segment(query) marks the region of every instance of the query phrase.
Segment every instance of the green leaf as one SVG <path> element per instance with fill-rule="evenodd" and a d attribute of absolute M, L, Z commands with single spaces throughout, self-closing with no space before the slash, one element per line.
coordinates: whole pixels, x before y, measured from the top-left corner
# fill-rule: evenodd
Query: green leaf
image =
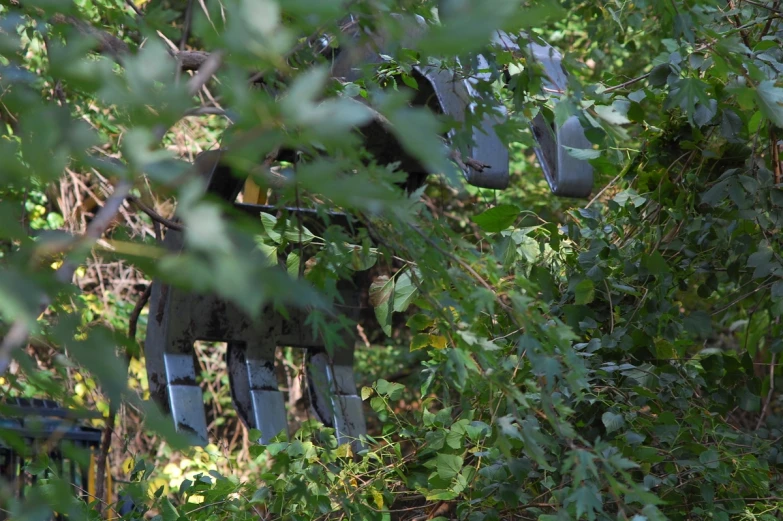
<path fill-rule="evenodd" d="M 15 269 L 10 269 L 6 264 L 0 272 L 0 316 L 9 323 L 18 320 L 23 320 L 27 326 L 31 328 L 35 327 L 37 316 L 40 312 L 39 308 L 42 290 L 35 285 L 31 279 Z"/>
<path fill-rule="evenodd" d="M 452 479 L 461 471 L 464 461 L 461 456 L 449 454 L 439 454 L 436 458 L 436 465 L 438 476 L 443 479 L 448 480 Z"/>
<path fill-rule="evenodd" d="M 587 519 L 592 520 L 596 519 L 595 512 L 602 512 L 602 504 L 600 495 L 593 484 L 585 484 L 576 489 L 566 500 L 567 503 L 574 503 L 576 507 L 576 519 L 581 519 L 583 515 L 587 514 Z"/>
<path fill-rule="evenodd" d="M 257 246 L 261 251 L 264 255 L 267 261 L 267 265 L 270 266 L 277 264 L 277 251 L 278 247 L 271 245 L 265 243 L 263 237 L 260 236 L 256 238 L 256 242 Z"/>
<path fill-rule="evenodd" d="M 574 290 L 575 292 L 575 303 L 578 305 L 588 304 L 594 301 L 595 293 L 595 289 L 593 281 L 589 279 L 584 279 L 577 284 Z"/>
<path fill-rule="evenodd" d="M 616 431 L 620 429 L 624 426 L 624 419 L 622 415 L 607 411 L 602 416 L 602 422 L 607 430 L 607 434 Z"/>
<path fill-rule="evenodd" d="M 773 253 L 767 246 L 761 248 L 752 254 L 748 257 L 747 266 L 750 267 L 757 268 L 762 266 L 768 263 L 772 260 Z"/>
<path fill-rule="evenodd" d="M 306 244 L 313 240 L 315 237 L 306 227 L 302 226 L 295 222 L 286 221 L 286 228 L 283 236 L 289 241 L 293 243 L 300 243 Z"/>
<path fill-rule="evenodd" d="M 759 82 L 756 89 L 756 96 L 758 105 L 763 114 L 778 127 L 783 128 L 783 88 L 776 87 L 774 81 L 770 80 Z"/>
<path fill-rule="evenodd" d="M 177 521 L 179 518 L 179 513 L 173 505 L 168 498 L 163 498 L 161 505 L 161 513 L 162 521 Z"/>
<path fill-rule="evenodd" d="M 267 213 L 261 213 L 261 220 L 265 231 L 269 238 L 276 243 L 280 244 L 282 241 L 282 235 L 274 229 L 277 223 L 277 218 L 274 216 Z"/>
<path fill-rule="evenodd" d="M 292 277 L 298 277 L 300 265 L 300 258 L 297 252 L 290 252 L 286 260 L 286 266 L 288 274 Z"/>
<path fill-rule="evenodd" d="M 651 86 L 658 87 L 665 85 L 668 78 L 671 73 L 671 65 L 668 63 L 657 65 L 657 66 L 653 68 L 648 77 L 648 82 Z"/>
<path fill-rule="evenodd" d="M 740 407 L 744 410 L 750 412 L 759 412 L 761 405 L 761 400 L 760 396 L 753 392 L 745 386 L 741 389 L 738 402 Z"/>
<path fill-rule="evenodd" d="M 389 382 L 383 379 L 379 379 L 376 384 L 375 388 L 379 394 L 387 396 L 390 400 L 394 401 L 399 399 L 402 395 L 402 393 L 405 389 L 404 385 L 394 382 Z"/>
<path fill-rule="evenodd" d="M 608 106 L 602 105 L 598 105 L 594 107 L 594 109 L 597 115 L 608 123 L 614 125 L 621 125 L 630 123 L 630 120 L 626 117 L 625 113 L 621 112 L 616 105 Z"/>
<path fill-rule="evenodd" d="M 719 467 L 720 463 L 720 455 L 715 449 L 710 449 L 703 452 L 699 455 L 699 461 L 708 468 L 715 469 Z"/>
<path fill-rule="evenodd" d="M 420 161 L 429 172 L 443 173 L 450 177 L 452 181 L 457 182 L 457 171 L 453 164 L 447 159 L 445 146 L 440 137 L 442 130 L 440 124 L 429 110 L 409 108 L 398 108 L 383 111 L 391 124 L 391 129 L 407 152 Z"/>
<path fill-rule="evenodd" d="M 783 281 L 777 281 L 772 285 L 771 290 L 771 295 L 773 299 L 777 300 L 783 298 Z"/>
<path fill-rule="evenodd" d="M 394 279 L 384 276 L 379 276 L 371 285 L 369 290 L 370 302 L 374 308 L 376 317 L 384 332 L 387 336 L 391 336 L 391 319 L 392 315 L 394 298 Z"/>
<path fill-rule="evenodd" d="M 410 272 L 406 271 L 397 277 L 394 286 L 394 295 L 393 310 L 396 312 L 405 312 L 416 296 L 418 291 L 417 287 L 413 284 Z"/>
<path fill-rule="evenodd" d="M 643 205 L 647 200 L 647 199 L 639 195 L 635 190 L 631 189 L 627 189 L 618 193 L 612 200 L 621 206 L 625 206 L 629 201 L 635 207 L 637 208 Z"/>
<path fill-rule="evenodd" d="M 430 335 L 425 333 L 417 333 L 412 337 L 410 346 L 410 350 L 414 351 L 425 348 L 430 345 Z"/>
<path fill-rule="evenodd" d="M 351 254 L 351 268 L 356 271 L 362 271 L 370 269 L 377 261 L 378 255 L 367 248 L 356 245 L 349 245 L 352 249 Z"/>
<path fill-rule="evenodd" d="M 433 325 L 433 320 L 429 317 L 425 315 L 421 314 L 417 314 L 410 317 L 406 323 L 406 325 L 414 331 L 421 331 Z"/>
<path fill-rule="evenodd" d="M 451 448 L 456 450 L 462 448 L 464 436 L 460 433 L 452 430 L 449 430 L 446 436 L 445 443 Z"/>
<path fill-rule="evenodd" d="M 685 330 L 697 336 L 700 336 L 704 338 L 708 337 L 712 332 L 712 320 L 710 315 L 704 311 L 698 310 L 692 313 L 686 318 L 683 321 L 683 326 Z"/>
<path fill-rule="evenodd" d="M 411 88 L 415 90 L 418 90 L 418 85 L 417 81 L 413 77 L 408 74 L 402 74 L 401 77 L 404 84 Z"/>
<path fill-rule="evenodd" d="M 479 49 L 489 42 L 494 32 L 501 28 L 504 21 L 514 14 L 514 3 L 503 0 L 484 0 L 480 2 L 467 2 L 456 0 L 447 0 L 439 3 L 439 15 L 443 24 L 432 28 L 417 46 L 418 50 L 425 53 L 458 55 Z M 527 7 L 537 11 L 534 15 L 538 21 L 544 19 L 549 13 L 537 7 Z"/>
<path fill-rule="evenodd" d="M 707 92 L 708 85 L 698 78 L 685 77 L 676 81 L 668 99 L 670 105 L 679 106 L 686 115 L 690 123 L 694 125 L 694 118 L 697 102 L 707 106 L 711 106 L 711 101 Z"/>
<path fill-rule="evenodd" d="M 261 35 L 267 35 L 271 33 L 278 27 L 281 18 L 280 5 L 277 1 L 269 0 L 243 0 L 241 3 L 241 12 L 246 23 Z"/>
<path fill-rule="evenodd" d="M 595 159 L 601 156 L 601 150 L 575 148 L 562 145 L 569 155 L 577 159 L 582 160 L 586 160 Z"/>
<path fill-rule="evenodd" d="M 258 504 L 258 503 L 262 504 L 266 503 L 271 496 L 270 487 L 264 486 L 255 491 L 250 500 L 250 504 Z"/>
<path fill-rule="evenodd" d="M 657 250 L 651 254 L 642 257 L 642 265 L 654 275 L 661 275 L 669 272 L 669 267 L 662 255 Z"/>
<path fill-rule="evenodd" d="M 517 206 L 509 204 L 501 204 L 485 211 L 478 215 L 472 217 L 471 220 L 477 224 L 483 229 L 488 232 L 499 232 L 506 229 L 512 225 L 519 216 L 520 210 Z"/>
<path fill-rule="evenodd" d="M 387 409 L 386 404 L 382 398 L 377 396 L 371 398 L 370 405 L 373 410 L 380 415 L 385 413 Z"/>

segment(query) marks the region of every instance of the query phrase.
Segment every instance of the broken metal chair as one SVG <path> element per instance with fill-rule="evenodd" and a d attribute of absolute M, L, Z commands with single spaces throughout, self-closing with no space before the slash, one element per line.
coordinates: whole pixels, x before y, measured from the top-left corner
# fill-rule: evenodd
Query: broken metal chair
<path fill-rule="evenodd" d="M 305 325 L 305 311 L 294 309 L 288 318 L 283 318 L 270 307 L 264 310 L 260 319 L 254 320 L 232 304 L 216 296 L 191 293 L 153 281 L 145 349 L 151 396 L 172 416 L 178 430 L 193 433 L 204 444 L 208 438 L 202 391 L 197 384 L 194 358 L 194 341 L 227 341 L 227 354 L 232 398 L 239 416 L 246 426 L 261 431 L 261 443 L 267 443 L 281 433 L 287 433 L 287 419 L 283 395 L 278 389 L 275 367 L 276 346 L 302 347 L 308 350 L 306 367 L 311 401 L 317 420 L 334 429 L 339 443 L 356 442 L 365 432 L 365 420 L 353 373 L 353 333 L 345 332 L 344 345 L 328 355 L 322 340 L 313 336 Z M 540 116 L 533 124 L 535 138 L 539 144 L 538 156 L 553 192 L 562 196 L 587 197 L 592 186 L 592 169 L 588 163 L 571 158 L 563 147 L 590 148 L 578 119 L 572 117 L 562 127 L 551 129 Z M 471 143 L 458 151 L 485 167 L 460 166 L 468 183 L 482 188 L 505 189 L 509 181 L 509 152 L 493 128 L 506 117 L 504 106 L 496 106 L 473 131 Z M 480 74 L 469 79 L 456 79 L 452 72 L 434 66 L 422 65 L 414 69 L 419 86 L 413 102 L 462 122 L 476 107 L 476 82 L 488 79 Z M 403 147 L 380 122 L 376 121 L 361 129 L 366 147 L 380 163 L 400 162 L 399 169 L 408 173 L 408 191 L 418 188 L 430 172 L 405 153 Z M 233 204 L 243 184 L 221 160 L 221 151 L 203 153 L 196 160 L 197 170 L 208 173 L 207 192 Z M 376 39 L 370 48 L 338 55 L 333 67 L 333 75 L 349 80 L 356 76 L 356 66 L 382 61 L 383 39 Z M 565 73 L 560 64 L 560 56 L 553 48 L 530 44 L 535 57 L 541 61 L 552 84 L 561 91 L 565 89 Z M 341 292 L 349 318 L 355 319 L 359 309 L 360 299 L 356 287 L 347 282 Z M 180 251 L 184 244 L 182 231 L 169 230 L 163 243 L 172 252 Z M 253 215 L 276 212 L 277 208 L 268 205 L 234 203 L 234 207 Z M 501 32 L 503 46 L 519 49 L 516 41 Z M 315 216 L 315 211 L 295 207 L 289 212 Z"/>

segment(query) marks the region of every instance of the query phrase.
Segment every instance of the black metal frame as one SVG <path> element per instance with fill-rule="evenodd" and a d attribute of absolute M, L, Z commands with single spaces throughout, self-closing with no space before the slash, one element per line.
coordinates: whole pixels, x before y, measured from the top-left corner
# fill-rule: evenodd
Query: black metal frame
<path fill-rule="evenodd" d="M 77 449 L 96 450 L 100 447 L 102 433 L 100 429 L 90 427 L 80 424 L 86 420 L 101 417 L 99 412 L 79 412 L 61 407 L 56 402 L 48 400 L 16 398 L 7 400 L 0 405 L 0 477 L 5 483 L 7 490 L 12 490 L 12 496 L 22 498 L 28 486 L 35 486 L 38 477 L 26 474 L 25 466 L 33 460 L 33 454 L 49 442 L 53 445 L 48 449 L 48 456 L 61 477 L 67 477 L 76 494 L 88 500 L 87 484 L 89 473 L 89 468 L 65 457 L 64 452 L 65 444 L 71 444 Z M 25 446 L 25 453 L 20 454 L 7 440 L 8 434 L 22 439 Z M 0 521 L 7 519 L 5 511 L 0 510 Z M 65 519 L 62 515 L 56 514 L 55 520 Z"/>

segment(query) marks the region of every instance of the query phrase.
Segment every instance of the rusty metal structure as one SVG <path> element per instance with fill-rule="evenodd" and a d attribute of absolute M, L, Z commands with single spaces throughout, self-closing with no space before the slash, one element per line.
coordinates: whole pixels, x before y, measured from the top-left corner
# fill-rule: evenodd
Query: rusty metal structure
<path fill-rule="evenodd" d="M 277 346 L 307 348 L 307 373 L 311 402 L 317 419 L 335 429 L 339 443 L 357 442 L 365 432 L 365 419 L 353 374 L 354 338 L 350 332 L 345 333 L 342 346 L 329 355 L 321 338 L 314 338 L 305 324 L 304 311 L 292 311 L 287 319 L 268 307 L 256 321 L 219 296 L 188 293 L 153 281 L 145 349 L 151 394 L 172 417 L 178 430 L 190 432 L 206 444 L 207 431 L 202 392 L 197 383 L 193 346 L 196 340 L 227 341 L 231 393 L 238 414 L 247 427 L 259 429 L 263 444 L 287 430 L 288 424 L 283 395 L 278 389 L 274 354 Z M 594 174 L 590 165 L 569 155 L 566 147 L 586 149 L 590 147 L 577 117 L 570 118 L 561 127 L 553 127 L 539 115 L 533 123 L 533 133 L 539 145 L 537 155 L 554 195 L 582 198 L 590 194 Z M 505 189 L 509 182 L 509 152 L 493 128 L 507 116 L 504 107 L 498 105 L 474 130 L 469 145 L 459 148 L 462 154 L 487 166 L 481 170 L 462 165 L 466 181 L 471 185 L 493 189 Z M 480 72 L 469 79 L 456 79 L 453 73 L 434 66 L 422 65 L 415 69 L 419 86 L 413 102 L 463 122 L 476 105 L 476 83 L 486 78 Z M 207 191 L 251 214 L 277 212 L 277 207 L 234 203 L 244 181 L 233 176 L 218 151 L 203 154 L 197 158 L 199 170 L 208 173 Z M 409 189 L 419 186 L 429 172 L 405 154 L 393 138 L 374 122 L 375 129 L 360 129 L 367 137 L 366 148 L 388 163 L 399 161 L 402 169 L 409 174 Z M 519 51 L 521 40 L 544 68 L 551 90 L 564 93 L 567 82 L 560 55 L 553 47 L 498 33 L 496 43 Z M 333 67 L 333 75 L 351 80 L 359 65 L 381 62 L 379 51 L 386 45 L 381 37 L 362 52 L 338 55 Z M 359 293 L 347 282 L 341 290 L 348 318 L 359 309 Z M 171 251 L 182 250 L 183 232 L 169 230 L 164 245 Z M 315 219 L 313 210 L 294 208 L 290 212 Z M 339 222 L 346 216 L 331 214 L 332 222 Z M 479 56 L 479 66 L 487 61 Z"/>

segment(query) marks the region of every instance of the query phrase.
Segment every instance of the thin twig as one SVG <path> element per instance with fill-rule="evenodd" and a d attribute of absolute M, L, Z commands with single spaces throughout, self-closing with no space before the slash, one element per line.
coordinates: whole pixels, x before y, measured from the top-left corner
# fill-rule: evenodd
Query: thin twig
<path fill-rule="evenodd" d="M 186 116 L 193 116 L 214 115 L 225 116 L 231 120 L 224 109 L 217 107 L 197 107 L 188 110 L 183 114 Z"/>
<path fill-rule="evenodd" d="M 616 91 L 617 90 L 623 89 L 632 85 L 649 77 L 652 72 L 648 72 L 637 77 L 631 79 L 623 83 L 613 86 L 606 88 L 603 93 Z"/>
<path fill-rule="evenodd" d="M 771 28 L 774 17 L 769 17 L 758 39 L 761 40 L 767 35 Z M 767 7 L 767 8 L 774 12 L 779 14 L 783 14 L 779 11 L 779 7 L 782 0 L 777 0 L 771 8 Z"/>
<path fill-rule="evenodd" d="M 774 380 L 775 364 L 775 360 L 777 353 L 773 353 L 772 356 L 770 365 L 769 370 L 770 386 L 761 412 L 756 426 L 756 432 L 760 429 L 766 416 L 768 408 L 770 404 L 774 391 Z"/>
<path fill-rule="evenodd" d="M 188 2 L 185 13 L 185 20 L 178 48 L 179 52 L 183 52 L 190 34 L 192 15 L 193 0 L 188 0 Z M 175 84 L 179 84 L 182 72 L 182 67 L 177 67 L 175 78 Z"/>
<path fill-rule="evenodd" d="M 744 2 L 755 6 L 769 10 L 773 12 L 783 14 L 779 9 L 779 1 L 775 2 L 775 5 L 771 6 L 766 5 L 752 0 L 744 0 Z"/>
<path fill-rule="evenodd" d="M 187 88 L 189 95 L 194 96 L 198 93 L 217 71 L 223 63 L 223 52 L 217 51 L 210 54 L 198 69 L 197 73 L 188 81 Z M 168 130 L 166 126 L 161 124 L 155 127 L 153 132 L 157 141 L 162 140 Z"/>
<path fill-rule="evenodd" d="M 179 44 L 179 50 L 183 51 L 189 37 L 191 28 L 192 20 L 193 4 L 193 0 L 188 0 L 188 2 L 185 13 L 185 19 L 182 33 L 181 38 Z"/>
<path fill-rule="evenodd" d="M 739 15 L 736 14 L 732 17 L 736 26 L 737 27 L 743 42 L 748 49 L 752 48 L 748 35 L 742 28 L 742 23 Z M 729 0 L 728 4 L 731 10 L 736 10 L 736 7 L 733 0 Z"/>
<path fill-rule="evenodd" d="M 111 492 L 105 490 L 105 479 L 108 454 L 111 444 L 111 439 L 113 434 L 116 415 L 117 414 L 116 405 L 110 401 L 109 413 L 104 430 L 99 453 L 96 459 L 96 487 L 95 495 L 100 500 L 96 504 L 96 509 L 101 512 L 104 499 L 104 494 Z M 110 503 L 110 498 L 106 497 L 106 504 Z"/>
<path fill-rule="evenodd" d="M 757 287 L 751 291 L 737 298 L 727 305 L 712 313 L 711 315 L 714 316 L 719 314 L 725 311 L 747 298 L 759 291 L 771 287 L 774 283 L 774 281 L 761 285 Z"/>
<path fill-rule="evenodd" d="M 499 298 L 494 288 L 477 272 L 468 264 L 458 257 L 441 248 L 438 244 L 428 237 L 417 227 L 413 225 L 408 225 L 417 233 L 429 244 L 443 254 L 458 264 L 464 269 L 478 282 L 495 296 L 497 302 L 502 308 L 510 313 L 512 312 L 511 308 Z"/>
<path fill-rule="evenodd" d="M 609 303 L 610 319 L 610 335 L 613 331 L 615 326 L 614 321 L 613 308 L 613 304 L 611 295 L 611 291 L 605 278 L 604 283 L 606 290 Z"/>
<path fill-rule="evenodd" d="M 125 0 L 127 5 L 135 12 L 137 16 L 142 17 L 143 17 L 143 14 L 141 10 L 137 7 L 133 1 L 134 0 Z"/>
<path fill-rule="evenodd" d="M 197 72 L 188 82 L 188 91 L 190 95 L 196 95 L 201 89 L 217 71 L 223 63 L 223 53 L 220 51 L 216 51 L 211 53 L 201 66 L 199 68 Z"/>
<path fill-rule="evenodd" d="M 140 316 L 141 312 L 151 296 L 152 285 L 149 284 L 138 300 L 130 316 L 128 332 L 128 336 L 131 340 L 135 340 L 138 320 Z"/>
<path fill-rule="evenodd" d="M 179 223 L 164 217 L 159 214 L 139 200 L 137 197 L 131 195 L 127 199 L 138 207 L 141 211 L 147 215 L 155 222 L 163 225 L 170 229 L 177 231 L 183 231 L 183 225 Z"/>
<path fill-rule="evenodd" d="M 623 170 L 597 193 L 588 203 L 584 208 L 588 208 L 595 202 L 600 198 L 600 196 L 604 194 L 606 190 L 610 188 L 616 182 L 626 173 L 625 170 Z M 634 161 L 632 160 L 628 163 L 630 164 Z"/>
<path fill-rule="evenodd" d="M 109 55 L 113 60 L 121 64 L 124 57 L 130 54 L 130 48 L 125 41 L 109 33 L 96 28 L 84 21 L 75 17 L 58 14 L 52 17 L 52 23 L 56 23 L 71 25 L 84 35 L 94 39 L 97 43 L 97 51 Z M 189 71 L 198 70 L 211 55 L 203 51 L 181 51 L 169 50 L 170 54 L 177 60 L 181 69 Z"/>

